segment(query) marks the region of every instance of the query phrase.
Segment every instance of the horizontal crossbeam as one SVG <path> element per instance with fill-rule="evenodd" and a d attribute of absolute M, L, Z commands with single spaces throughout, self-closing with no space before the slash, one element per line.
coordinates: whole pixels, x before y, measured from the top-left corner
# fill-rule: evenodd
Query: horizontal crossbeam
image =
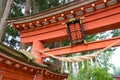
<path fill-rule="evenodd" d="M 85 32 L 85 35 L 90 35 L 105 31 L 115 29 L 120 28 L 120 4 L 116 4 L 116 5 L 111 6 L 107 8 L 104 8 L 100 10 L 84 15 L 85 17 L 84 21 L 83 19 L 83 24 Z M 58 22 L 58 24 L 49 26 L 50 27 L 45 27 L 41 29 L 35 31 L 21 32 L 21 39 L 22 37 L 21 42 L 24 43 L 30 43 L 31 41 L 31 44 L 34 40 L 35 39 L 41 41 L 45 43 L 50 43 L 59 41 L 68 40 L 68 38 L 65 25 L 62 25 L 62 24 Z M 79 16 L 75 18 L 80 18 L 80 16 Z"/>
<path fill-rule="evenodd" d="M 118 40 L 120 40 L 120 37 L 117 37 L 113 38 L 102 40 L 95 41 L 86 43 L 87 44 L 78 45 L 70 47 L 70 46 L 59 48 L 48 50 L 43 52 L 45 53 L 55 55 L 59 55 L 70 54 L 80 52 L 84 52 L 92 50 L 96 50 L 104 48 L 108 46 L 114 42 Z M 119 43 L 114 46 L 120 46 L 120 43 Z M 47 55 L 43 55 L 42 57 L 45 58 L 43 57 L 47 57 Z"/>

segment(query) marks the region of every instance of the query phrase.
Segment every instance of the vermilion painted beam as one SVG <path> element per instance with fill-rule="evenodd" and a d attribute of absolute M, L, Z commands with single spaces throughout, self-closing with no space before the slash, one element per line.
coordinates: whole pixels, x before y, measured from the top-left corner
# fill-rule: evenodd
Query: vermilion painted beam
<path fill-rule="evenodd" d="M 109 39 L 102 40 L 90 42 L 86 44 L 78 45 L 72 47 L 68 46 L 66 47 L 53 49 L 46 51 L 45 52 L 45 53 L 55 55 L 61 55 L 74 53 L 79 52 L 83 52 L 92 50 L 96 50 L 104 48 L 110 45 L 114 42 L 118 40 L 120 40 L 120 36 L 118 37 L 117 37 Z M 120 46 L 120 43 L 119 43 L 114 46 Z M 43 54 L 42 58 L 43 56 L 43 58 L 46 57 L 47 57 L 47 56 Z"/>
<path fill-rule="evenodd" d="M 84 28 L 85 30 L 85 34 L 88 35 L 94 34 L 105 31 L 115 29 L 120 28 L 120 4 L 116 4 L 118 5 L 111 6 L 107 8 L 104 8 L 100 10 L 85 15 L 86 17 L 83 21 Z M 52 25 L 48 27 L 34 31 L 26 32 L 28 33 L 24 32 L 21 32 L 21 38 L 22 38 L 21 42 L 24 43 L 30 43 L 31 41 L 31 43 L 35 40 L 33 39 L 39 40 L 45 43 L 49 43 L 59 41 L 66 40 L 68 39 L 66 31 L 66 29 L 65 25 L 62 25 L 61 23 L 57 23 L 59 24 Z"/>

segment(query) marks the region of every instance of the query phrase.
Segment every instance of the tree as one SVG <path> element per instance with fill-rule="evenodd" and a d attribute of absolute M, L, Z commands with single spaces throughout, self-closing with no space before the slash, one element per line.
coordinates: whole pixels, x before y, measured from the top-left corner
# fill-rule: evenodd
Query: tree
<path fill-rule="evenodd" d="M 6 0 L 1 0 L 0 3 L 0 20 L 2 18 L 5 7 L 6 3 Z"/>
<path fill-rule="evenodd" d="M 60 4 L 58 0 L 56 1 L 49 0 L 45 0 L 41 1 L 43 0 L 14 0 L 11 10 L 9 17 L 9 18 L 13 18 L 20 17 L 25 15 L 34 14 L 32 13 L 37 13 L 37 12 L 39 8 L 39 12 L 40 11 L 54 7 L 59 5 L 56 4 L 62 5 Z M 14 48 L 18 47 L 17 48 L 17 50 L 20 44 L 19 40 L 17 40 L 19 36 L 19 35 L 18 31 L 10 27 L 10 24 L 9 24 L 7 25 L 6 26 L 6 30 L 2 32 L 5 32 L 5 34 L 1 36 L 3 36 L 3 40 L 2 41 L 9 46 L 10 46 Z M 1 7 L 3 4 L 4 3 L 5 3 L 4 6 L 5 8 L 6 5 L 5 1 L 8 1 L 6 0 L 1 0 L 0 3 L 0 12 L 1 11 L 5 10 L 4 9 L 3 7 Z M 37 11 L 34 10 L 33 12 L 33 7 L 38 9 L 37 10 Z M 27 5 L 29 7 L 24 7 Z M 34 5 L 33 2 L 30 1 L 34 1 L 34 2 Z M 3 12 L 1 12 L 0 16 L 2 13 Z M 37 1 L 36 3 L 35 1 L 36 1 Z M 37 3 L 37 5 L 35 4 Z M 39 6 L 38 4 L 39 2 Z"/>
<path fill-rule="evenodd" d="M 4 32 L 6 28 L 6 20 L 8 17 L 11 9 L 12 3 L 13 5 L 13 0 L 8 0 L 6 4 L 5 11 L 4 9 L 4 13 L 1 12 L 2 15 L 3 13 L 2 18 L 1 16 L 0 27 L 0 41 L 2 41 L 2 38 L 4 34 Z M 5 4 L 3 5 L 4 7 L 5 5 Z"/>
<path fill-rule="evenodd" d="M 3 36 L 3 40 L 2 40 L 4 44 L 5 44 L 15 49 L 19 49 L 20 44 L 19 33 L 16 29 L 11 28 L 9 22 L 6 26 L 5 33 Z M 22 11 L 24 7 L 25 1 L 26 0 L 14 0 L 11 10 L 10 14 L 8 18 L 15 18 L 19 16 L 19 17 L 22 16 L 23 16 L 23 11 Z"/>
<path fill-rule="evenodd" d="M 31 0 L 26 0 L 25 5 L 25 13 L 24 14 L 25 16 L 30 15 L 30 10 L 31 4 Z"/>
<path fill-rule="evenodd" d="M 92 80 L 114 80 L 110 74 L 109 74 L 105 68 L 97 67 L 93 67 L 90 72 L 90 76 L 92 77 Z"/>
<path fill-rule="evenodd" d="M 33 14 L 40 12 L 39 11 L 39 7 L 38 9 L 39 5 L 39 0 L 32 0 L 33 6 Z"/>
<path fill-rule="evenodd" d="M 96 80 L 113 80 L 113 79 L 109 73 L 108 71 L 110 67 L 113 67 L 111 63 L 109 61 L 111 57 L 112 52 L 116 49 L 112 48 L 107 50 L 98 57 L 94 59 L 88 60 L 88 62 L 84 61 L 86 62 L 79 62 L 77 66 L 80 67 L 75 71 L 77 72 L 71 72 L 71 73 L 68 79 L 71 80 L 91 80 L 89 79 Z M 109 33 L 105 32 L 100 33 L 95 35 L 91 35 L 86 37 L 87 42 L 97 40 L 104 39 L 111 35 L 110 33 L 112 32 L 112 31 Z M 90 54 L 96 51 L 90 51 L 88 52 L 84 52 L 79 55 L 83 54 L 81 55 Z M 74 74 L 77 74 L 78 78 L 76 78 Z M 75 66 L 71 66 L 74 68 L 75 68 Z M 104 77 L 101 77 L 102 76 Z"/>

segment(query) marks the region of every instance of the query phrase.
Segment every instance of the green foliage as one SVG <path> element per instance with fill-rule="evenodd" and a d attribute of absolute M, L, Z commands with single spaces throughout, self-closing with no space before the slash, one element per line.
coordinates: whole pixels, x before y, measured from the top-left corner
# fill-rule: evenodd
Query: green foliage
<path fill-rule="evenodd" d="M 6 30 L 5 32 L 9 35 L 10 35 L 14 37 L 19 36 L 19 34 L 17 30 L 10 27 L 10 25 L 7 25 Z"/>
<path fill-rule="evenodd" d="M 24 9 L 25 0 L 14 0 L 14 4 L 13 4 L 9 18 L 14 18 L 19 17 L 24 15 L 22 12 L 23 7 Z"/>
<path fill-rule="evenodd" d="M 10 18 L 14 18 L 18 17 L 23 16 L 23 12 L 22 14 L 21 9 L 22 8 L 15 6 L 12 8 L 12 11 L 10 15 Z"/>
<path fill-rule="evenodd" d="M 14 0 L 15 3 L 23 5 L 24 4 L 26 0 Z"/>
<path fill-rule="evenodd" d="M 79 70 L 78 74 L 77 78 L 78 77 L 77 79 L 75 77 L 73 74 L 70 74 L 74 76 L 74 77 L 68 77 L 72 79 L 68 79 L 70 80 L 110 80 L 114 80 L 110 74 L 109 75 L 108 71 L 110 67 L 114 67 L 113 66 L 109 61 L 113 52 L 113 51 L 116 49 L 112 48 L 107 50 L 103 53 L 97 58 L 99 67 L 97 67 L 99 68 L 95 67 L 95 64 L 94 65 L 94 66 L 90 66 L 92 65 L 90 64 L 96 63 L 95 62 L 95 59 L 91 59 L 93 60 L 93 63 L 89 63 L 89 67 L 86 62 L 79 63 L 79 65 L 78 63 L 79 67 L 78 71 Z M 109 35 L 110 37 L 110 33 L 106 32 L 108 33 L 103 32 L 102 33 L 91 35 L 86 37 L 87 42 L 98 40 L 102 39 L 106 39 Z M 82 52 L 82 55 L 90 54 L 96 51 L 90 51 L 88 52 Z"/>
<path fill-rule="evenodd" d="M 41 11 L 48 9 L 47 10 L 51 8 L 53 8 L 62 4 L 59 3 L 59 0 L 40 0 L 39 3 L 39 7 L 38 7 L 40 12 Z"/>
<path fill-rule="evenodd" d="M 67 80 L 75 80 L 75 76 L 71 73 L 70 75 L 69 73 L 69 76 Z"/>
<path fill-rule="evenodd" d="M 39 3 L 39 7 L 38 5 L 39 11 L 49 10 L 49 9 L 57 7 L 65 4 L 71 1 L 69 0 L 40 0 Z"/>
<path fill-rule="evenodd" d="M 18 48 L 20 44 L 19 37 L 18 39 L 19 34 L 17 30 L 10 27 L 10 25 L 8 24 L 5 31 L 6 32 L 4 36 L 4 40 L 3 38 L 4 43 L 8 45 L 9 46 L 10 46 L 15 49 L 19 49 Z"/>
<path fill-rule="evenodd" d="M 62 42 L 62 46 L 68 46 L 70 43 L 71 42 L 67 40 Z"/>
<path fill-rule="evenodd" d="M 112 37 L 120 36 L 120 28 L 112 31 L 111 30 Z"/>
<path fill-rule="evenodd" d="M 105 68 L 95 67 L 93 67 L 90 72 L 90 76 L 92 77 L 92 80 L 114 80 L 110 74 L 109 74 Z"/>
<path fill-rule="evenodd" d="M 19 38 L 18 40 L 19 35 L 18 31 L 10 27 L 9 23 L 6 27 L 5 33 L 3 41 L 6 45 L 10 46 L 15 49 L 18 49 L 19 45 L 20 41 L 19 43 Z M 13 4 L 9 18 L 14 18 L 18 17 L 23 16 L 22 9 L 24 8 L 25 0 L 14 0 L 14 4 Z M 11 39 L 11 37 L 12 37 L 12 38 Z"/>
<path fill-rule="evenodd" d="M 87 36 L 86 37 L 87 42 L 93 41 L 96 40 L 97 37 L 96 34 L 91 35 Z"/>
<path fill-rule="evenodd" d="M 89 80 L 90 79 L 89 72 L 89 68 L 88 61 L 86 61 L 82 63 L 78 63 L 82 66 L 79 67 L 78 77 L 78 80 Z"/>
<path fill-rule="evenodd" d="M 98 57 L 99 66 L 103 68 L 105 68 L 109 70 L 110 67 L 113 68 L 113 63 L 112 65 L 109 61 L 111 58 L 111 56 L 113 52 L 113 51 L 116 49 L 112 48 L 107 50 Z"/>
<path fill-rule="evenodd" d="M 87 61 L 79 63 L 79 69 L 78 74 L 76 73 L 74 74 L 71 73 L 68 79 L 69 80 L 114 80 L 114 78 L 111 78 L 113 77 L 109 74 L 107 69 L 105 68 L 100 67 L 96 67 L 96 65 L 94 66 L 90 66 L 89 61 Z M 77 74 L 77 76 L 76 78 L 75 75 L 76 74 Z"/>

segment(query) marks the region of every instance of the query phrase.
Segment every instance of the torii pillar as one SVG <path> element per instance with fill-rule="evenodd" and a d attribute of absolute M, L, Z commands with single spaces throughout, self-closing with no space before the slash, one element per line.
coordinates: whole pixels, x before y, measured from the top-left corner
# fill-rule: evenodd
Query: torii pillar
<path fill-rule="evenodd" d="M 38 52 L 33 51 L 35 50 L 39 51 L 44 49 L 44 45 L 41 41 L 37 40 L 34 40 L 32 43 L 32 50 L 34 50 L 30 53 L 33 54 L 36 58 L 35 62 L 36 61 L 38 63 L 42 63 L 42 58 L 40 53 Z"/>

